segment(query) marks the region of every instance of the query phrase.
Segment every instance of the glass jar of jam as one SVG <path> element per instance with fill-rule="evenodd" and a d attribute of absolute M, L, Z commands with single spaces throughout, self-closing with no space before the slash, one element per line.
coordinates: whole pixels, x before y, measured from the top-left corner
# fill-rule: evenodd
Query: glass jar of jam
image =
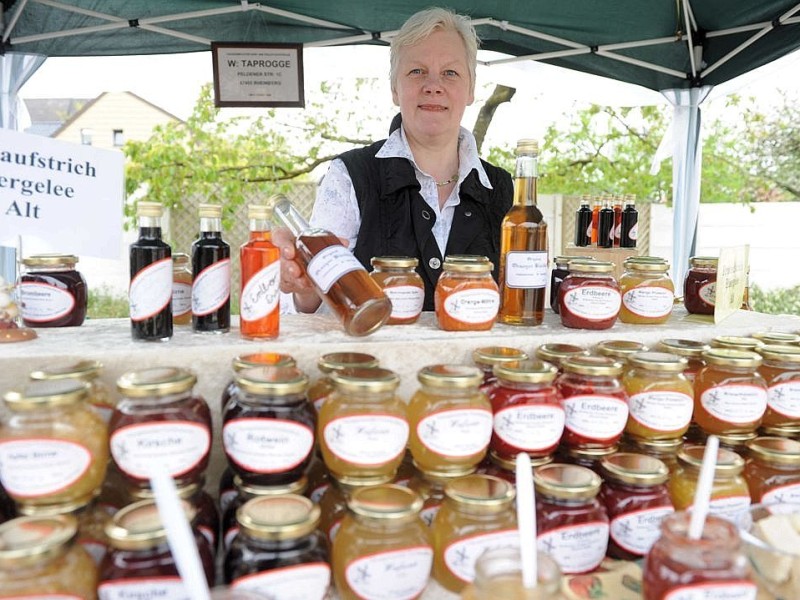
<path fill-rule="evenodd" d="M 75 379 L 87 382 L 90 386 L 87 401 L 101 416 L 107 424 L 117 400 L 115 395 L 104 381 L 99 378 L 103 367 L 99 361 L 91 360 L 73 360 L 62 363 L 51 364 L 33 371 L 29 373 L 29 378 L 35 381 L 65 379 Z"/>
<path fill-rule="evenodd" d="M 246 369 L 265 366 L 282 367 L 296 367 L 296 360 L 291 355 L 279 353 L 265 352 L 236 356 L 232 362 L 232 368 L 234 375 Z M 237 390 L 235 378 L 232 378 L 224 389 L 221 395 L 220 414 L 224 412 L 226 406 L 230 398 Z"/>
<path fill-rule="evenodd" d="M 724 520 L 710 515 L 706 518 L 701 538 L 693 539 L 688 536 L 690 517 L 688 512 L 678 512 L 665 518 L 661 524 L 660 536 L 645 558 L 643 570 L 643 600 L 660 600 L 705 598 L 747 600 L 755 600 L 757 593 L 756 587 L 752 580 L 748 561 L 741 550 L 741 542 L 736 526 Z"/>
<path fill-rule="evenodd" d="M 689 261 L 690 267 L 686 274 L 684 282 L 684 302 L 686 310 L 692 314 L 713 315 L 715 307 L 717 269 L 718 259 L 714 257 L 691 257 Z"/>
<path fill-rule="evenodd" d="M 475 349 L 472 354 L 473 363 L 483 372 L 483 382 L 480 387 L 480 390 L 488 394 L 491 388 L 496 383 L 496 378 L 493 371 L 494 365 L 511 363 L 527 359 L 528 355 L 524 351 L 515 348 L 500 346 L 490 346 Z"/>
<path fill-rule="evenodd" d="M 191 306 L 192 286 L 192 269 L 189 255 L 182 253 L 172 253 L 173 279 L 171 305 L 174 325 L 184 325 L 191 324 L 192 320 Z"/>
<path fill-rule="evenodd" d="M 575 258 L 570 256 L 557 256 L 553 258 L 554 266 L 551 272 L 550 289 L 550 307 L 557 315 L 559 311 L 558 298 L 558 291 L 566 276 L 569 275 L 569 261 Z"/>
<path fill-rule="evenodd" d="M 174 367 L 158 367 L 125 373 L 117 380 L 117 388 L 122 396 L 113 413 L 109 425 L 111 454 L 116 465 L 132 486 L 148 487 L 152 463 L 157 462 L 181 486 L 198 480 L 208 466 L 211 444 L 212 423 L 209 407 L 203 398 L 193 393 L 196 376 L 190 370 Z"/>
<path fill-rule="evenodd" d="M 546 343 L 537 347 L 535 353 L 535 357 L 556 366 L 559 374 L 562 373 L 562 364 L 565 359 L 575 356 L 587 356 L 591 353 L 586 349 L 576 345 L 561 343 Z"/>
<path fill-rule="evenodd" d="M 619 379 L 623 369 L 621 364 L 609 358 L 588 356 L 576 356 L 565 360 L 562 366 L 564 372 L 556 379 L 556 387 L 563 398 L 562 402 L 565 412 L 565 428 L 562 443 L 568 447 L 607 448 L 617 443 L 623 433 L 628 417 L 628 397 Z"/>
<path fill-rule="evenodd" d="M 253 498 L 239 508 L 236 516 L 239 526 L 239 533 L 226 554 L 223 568 L 225 582 L 233 589 L 250 591 L 276 598 L 301 598 L 311 600 L 322 600 L 327 597 L 330 588 L 331 578 L 330 562 L 326 542 L 317 527 L 321 510 L 306 497 L 295 495 Z"/>
<path fill-rule="evenodd" d="M 604 481 L 601 488 L 600 499 L 605 506 L 610 522 L 610 533 L 608 555 L 614 559 L 635 560 L 645 555 L 659 536 L 660 523 L 668 515 L 675 512 L 666 486 L 669 471 L 666 465 L 658 459 L 639 454 L 620 452 L 603 460 L 601 464 Z"/>
<path fill-rule="evenodd" d="M 561 586 L 561 572 L 556 562 L 546 554 L 537 552 L 537 585 L 531 589 L 523 586 L 523 568 L 520 553 L 516 548 L 495 548 L 488 550 L 478 558 L 475 567 L 475 581 L 464 589 L 461 596 L 461 600 L 493 600 L 498 599 L 529 600 L 559 600 L 564 597 L 560 594 Z"/>
<path fill-rule="evenodd" d="M 620 450 L 617 444 L 604 448 L 576 448 L 561 446 L 557 455 L 558 462 L 573 464 L 587 468 L 601 476 L 601 463 L 603 459 L 616 453 Z"/>
<path fill-rule="evenodd" d="M 330 376 L 336 389 L 319 410 L 317 435 L 324 462 L 333 476 L 345 483 L 357 485 L 377 484 L 391 481 L 403 459 L 409 437 L 409 426 L 404 402 L 395 394 L 400 379 L 393 371 L 380 368 L 349 368 L 331 372 Z"/>
<path fill-rule="evenodd" d="M 330 479 L 326 468 L 324 462 L 317 452 L 312 455 L 311 463 L 306 474 L 308 481 L 308 486 L 307 495 L 313 502 L 318 503 L 323 494 L 330 484 Z"/>
<path fill-rule="evenodd" d="M 25 326 L 37 328 L 79 326 L 85 321 L 88 302 L 88 291 L 85 278 L 74 268 L 79 259 L 75 255 L 59 254 L 44 254 L 31 256 L 22 260 L 23 270 L 19 280 L 17 292 L 19 296 L 21 316 Z"/>
<path fill-rule="evenodd" d="M 496 366 L 497 384 L 490 394 L 494 420 L 490 449 L 500 458 L 513 460 L 519 452 L 524 452 L 533 457 L 549 456 L 556 450 L 564 431 L 565 415 L 561 397 L 554 384 L 558 370 L 551 364 L 536 360 Z"/>
<path fill-rule="evenodd" d="M 0 525 L 0 597 L 6 598 L 27 599 L 95 600 L 98 577 L 97 568 L 88 553 L 76 542 L 78 526 L 76 519 L 72 515 L 22 516 Z"/>
<path fill-rule="evenodd" d="M 623 377 L 622 383 L 628 395 L 629 415 L 625 430 L 627 434 L 646 439 L 672 439 L 679 438 L 688 430 L 692 417 L 694 402 L 694 389 L 683 373 L 687 360 L 672 354 L 657 352 L 643 352 L 631 356 L 629 360 L 629 369 Z"/>
<path fill-rule="evenodd" d="M 350 367 L 367 368 L 379 367 L 379 362 L 377 358 L 369 354 L 352 352 L 337 352 L 323 355 L 318 359 L 318 368 L 323 376 L 311 384 L 307 393 L 308 398 L 318 412 L 323 404 L 333 392 L 335 386 L 330 376 L 332 372 Z"/>
<path fill-rule="evenodd" d="M 442 272 L 438 280 L 434 294 L 435 312 L 440 329 L 447 331 L 478 331 L 491 329 L 495 322 L 499 309 L 500 299 L 498 286 L 492 277 L 493 264 L 483 257 L 457 257 L 446 256 L 442 268 Z"/>
<path fill-rule="evenodd" d="M 707 365 L 699 371 L 694 382 L 695 395 L 694 421 L 708 434 L 720 434 L 749 433 L 755 431 L 759 426 L 767 406 L 768 389 L 765 380 L 757 371 L 762 362 L 762 357 L 753 352 L 717 348 L 713 348 L 703 354 Z"/>
<path fill-rule="evenodd" d="M 800 504 L 800 442 L 779 437 L 764 437 L 757 438 L 747 443 L 749 454 L 744 471 L 744 476 L 747 481 L 752 502 L 766 504 L 781 503 Z"/>
<path fill-rule="evenodd" d="M 458 593 L 475 578 L 475 565 L 478 558 L 488 548 L 508 546 L 519 548 L 519 538 L 514 507 L 515 489 L 509 482 L 493 476 L 474 474 L 452 480 L 444 487 L 445 499 L 431 525 L 434 553 L 433 576 L 439 584 L 452 592 Z"/>
<path fill-rule="evenodd" d="M 498 477 L 516 485 L 516 457 L 509 459 L 502 458 L 494 453 L 490 452 L 487 461 L 484 462 L 479 470 L 480 473 Z M 543 465 L 552 463 L 554 460 L 554 455 L 537 457 L 530 460 L 532 470 Z"/>
<path fill-rule="evenodd" d="M 423 505 L 420 513 L 420 517 L 427 526 L 431 526 L 434 519 L 444 501 L 444 488 L 454 478 L 444 477 L 439 477 L 423 473 L 420 473 L 417 477 L 413 478 L 410 483 L 409 488 L 416 492 L 423 500 Z"/>
<path fill-rule="evenodd" d="M 728 449 L 719 448 L 711 495 L 709 513 L 736 523 L 747 513 L 751 502 L 748 486 L 742 475 L 745 463 L 739 455 Z M 676 510 L 688 510 L 693 504 L 705 446 L 685 444 L 678 454 L 679 468 L 669 479 L 668 486 L 672 502 Z"/>
<path fill-rule="evenodd" d="M 743 351 L 755 351 L 760 347 L 764 345 L 761 341 L 753 337 L 741 336 L 730 336 L 725 335 L 721 336 L 718 336 L 712 339 L 711 344 L 711 348 L 724 348 Z"/>
<path fill-rule="evenodd" d="M 646 352 L 650 349 L 645 345 L 637 341 L 619 340 L 608 340 L 597 343 L 595 347 L 595 355 L 609 357 L 623 365 L 623 367 L 627 366 L 629 357 L 641 352 Z"/>
<path fill-rule="evenodd" d="M 671 474 L 678 469 L 678 461 L 677 456 L 684 444 L 683 438 L 667 439 L 656 439 L 638 438 L 634 436 L 626 436 L 622 439 L 624 443 L 622 449 L 625 451 L 645 455 L 659 460 L 666 465 Z"/>
<path fill-rule="evenodd" d="M 611 262 L 599 261 L 584 262 L 570 261 L 569 265 L 570 273 L 565 279 L 559 290 L 559 313 L 562 325 L 569 328 L 599 330 L 611 328 L 616 321 L 621 307 L 621 295 L 619 286 L 613 275 L 614 266 Z"/>
<path fill-rule="evenodd" d="M 536 496 L 537 548 L 552 557 L 565 575 L 591 571 L 599 566 L 607 552 L 609 537 L 609 519 L 603 506 L 597 498 L 601 485 L 601 478 L 593 471 L 576 465 L 553 463 L 536 469 L 533 476 Z"/>
<path fill-rule="evenodd" d="M 785 345 L 767 345 L 755 350 L 763 357 L 763 362 L 758 368 L 759 373 L 763 376 L 768 386 L 767 407 L 762 420 L 762 425 L 766 427 L 777 427 L 793 429 L 800 427 L 800 347 Z"/>
<path fill-rule="evenodd" d="M 370 262 L 374 269 L 369 276 L 376 282 L 391 301 L 392 305 L 391 315 L 386 324 L 410 324 L 417 321 L 422 311 L 424 300 L 424 285 L 421 277 L 415 270 L 418 265 L 418 259 L 411 257 L 385 257 L 373 257 Z"/>
<path fill-rule="evenodd" d="M 719 445 L 736 453 L 745 458 L 748 454 L 747 443 L 759 436 L 756 431 L 748 432 L 725 434 L 718 435 Z M 701 443 L 705 445 L 708 435 L 701 432 Z"/>
<path fill-rule="evenodd" d="M 619 281 L 620 290 L 622 295 L 622 303 L 619 315 L 619 320 L 624 323 L 637 324 L 661 324 L 666 322 L 672 313 L 674 301 L 674 285 L 667 272 L 669 268 L 669 262 L 662 260 L 639 260 L 629 259 L 624 262 L 625 271 Z"/>
<path fill-rule="evenodd" d="M 684 374 L 691 383 L 694 383 L 697 372 L 706 365 L 703 355 L 705 351 L 710 349 L 710 345 L 703 342 L 692 340 L 673 338 L 667 338 L 660 341 L 657 350 L 667 352 L 679 356 L 687 360 L 687 364 L 684 370 Z"/>
<path fill-rule="evenodd" d="M 326 537 L 330 546 L 333 542 L 341 525 L 343 519 L 347 512 L 347 504 L 352 493 L 356 490 L 367 486 L 354 486 L 345 484 L 340 482 L 334 478 L 331 478 L 331 483 L 320 499 L 319 504 L 321 510 L 321 514 L 319 528 Z"/>
<path fill-rule="evenodd" d="M 231 468 L 246 483 L 258 485 L 279 485 L 292 482 L 303 476 L 311 461 L 315 444 L 316 412 L 305 396 L 308 383 L 308 377 L 296 367 L 257 367 L 244 370 L 235 375 L 236 391 L 230 399 L 222 416 L 222 432 L 223 448 Z"/>
<path fill-rule="evenodd" d="M 3 397 L 7 410 L 0 417 L 0 479 L 8 495 L 18 504 L 41 506 L 69 503 L 86 503 L 98 493 L 105 476 L 108 460 L 108 429 L 103 419 L 86 404 L 89 388 L 87 383 L 73 379 L 34 381 L 18 389 L 7 392 Z"/>
<path fill-rule="evenodd" d="M 416 375 L 421 387 L 413 395 L 409 402 L 407 412 L 410 431 L 409 446 L 416 467 L 424 472 L 440 476 L 456 476 L 470 474 L 485 457 L 492 434 L 492 407 L 487 396 L 477 387 L 483 382 L 483 376 L 479 368 L 459 365 L 433 365 L 422 368 Z"/>
<path fill-rule="evenodd" d="M 360 488 L 353 493 L 348 503 L 348 512 L 334 541 L 331 554 L 336 586 L 340 598 L 344 600 L 358 600 L 366 598 L 419 598 L 428 584 L 433 558 L 433 550 L 428 529 L 419 517 L 422 500 L 413 490 L 392 484 Z"/>

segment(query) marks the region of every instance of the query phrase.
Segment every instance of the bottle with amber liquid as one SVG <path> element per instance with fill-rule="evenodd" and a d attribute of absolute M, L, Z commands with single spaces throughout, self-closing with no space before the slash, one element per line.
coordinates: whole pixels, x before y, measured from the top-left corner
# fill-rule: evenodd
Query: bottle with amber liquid
<path fill-rule="evenodd" d="M 139 225 L 139 237 L 130 247 L 129 255 L 130 267 L 129 308 L 133 340 L 156 341 L 165 341 L 171 338 L 173 333 L 173 321 L 171 304 L 173 281 L 173 272 L 171 247 L 162 240 L 161 218 L 163 211 L 161 204 L 153 202 L 138 202 L 137 213 Z"/>
<path fill-rule="evenodd" d="M 538 146 L 537 141 L 524 139 L 518 142 L 516 153 L 514 204 L 503 219 L 501 230 L 500 274 L 501 300 L 499 320 L 504 323 L 520 325 L 539 325 L 543 321 L 545 293 L 548 276 L 548 250 L 547 227 L 541 211 L 537 206 Z"/>
<path fill-rule="evenodd" d="M 614 213 L 609 200 L 605 200 L 603 206 L 599 212 L 597 246 L 604 248 L 608 248 L 613 247 Z"/>
<path fill-rule="evenodd" d="M 240 247 L 241 277 L 240 314 L 240 330 L 242 337 L 253 339 L 272 339 L 277 337 L 279 332 L 280 292 L 280 250 L 272 243 L 269 221 L 269 207 L 262 205 L 250 205 L 248 209 L 249 227 L 250 232 L 248 241 Z"/>
<path fill-rule="evenodd" d="M 200 224 L 200 237 L 192 243 L 192 323 L 193 331 L 203 333 L 223 333 L 230 330 L 230 298 L 231 276 L 230 246 L 221 238 L 221 228 L 222 206 L 212 204 L 201 204 L 199 208 Z"/>
<path fill-rule="evenodd" d="M 583 196 L 580 207 L 576 212 L 575 221 L 575 232 L 574 245 L 580 247 L 585 247 L 591 245 L 592 229 L 592 220 L 593 214 L 591 209 L 589 196 Z"/>
<path fill-rule="evenodd" d="M 599 212 L 602 207 L 602 201 L 600 197 L 595 197 L 593 201 L 592 207 L 591 232 L 591 244 L 596 246 L 598 238 Z"/>

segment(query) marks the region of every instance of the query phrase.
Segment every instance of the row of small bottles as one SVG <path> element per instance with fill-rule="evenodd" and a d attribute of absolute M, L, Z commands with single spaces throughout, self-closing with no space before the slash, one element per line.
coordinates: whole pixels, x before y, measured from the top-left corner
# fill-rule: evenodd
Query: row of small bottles
<path fill-rule="evenodd" d="M 574 244 L 578 247 L 585 247 L 593 245 L 603 248 L 621 247 L 626 248 L 636 248 L 638 236 L 638 212 L 635 207 L 635 195 L 627 194 L 623 196 L 618 195 L 612 196 L 606 195 L 592 199 L 590 195 L 584 195 L 581 199 L 581 204 L 575 215 L 575 229 Z"/>

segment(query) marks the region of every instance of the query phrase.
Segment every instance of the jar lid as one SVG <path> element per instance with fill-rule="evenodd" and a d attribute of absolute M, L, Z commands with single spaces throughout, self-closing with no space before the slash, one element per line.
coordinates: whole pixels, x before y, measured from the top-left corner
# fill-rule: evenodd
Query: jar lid
<path fill-rule="evenodd" d="M 40 368 L 29 373 L 29 378 L 33 380 L 50 380 L 72 378 L 76 378 L 86 380 L 91 380 L 98 376 L 102 369 L 102 365 L 99 361 L 93 360 L 78 360 L 48 365 Z"/>
<path fill-rule="evenodd" d="M 375 267 L 390 268 L 416 268 L 419 262 L 417 258 L 404 256 L 383 256 L 379 257 L 371 257 L 370 264 Z"/>
<path fill-rule="evenodd" d="M 776 345 L 796 344 L 800 343 L 800 334 L 787 333 L 783 332 L 758 332 L 751 335 L 751 337 L 757 339 L 765 344 Z"/>
<path fill-rule="evenodd" d="M 644 451 L 644 453 L 651 453 L 661 455 L 674 455 L 680 450 L 684 443 L 683 438 L 665 439 L 651 439 L 634 436 L 629 436 L 625 439 L 634 449 Z"/>
<path fill-rule="evenodd" d="M 562 369 L 567 372 L 593 376 L 619 376 L 623 371 L 623 365 L 609 357 L 595 356 L 582 356 L 578 355 L 566 358 L 562 363 Z"/>
<path fill-rule="evenodd" d="M 666 465 L 659 459 L 642 454 L 625 452 L 619 452 L 602 459 L 601 468 L 607 478 L 620 482 L 636 486 L 651 486 L 663 484 L 669 476 L 669 471 Z"/>
<path fill-rule="evenodd" d="M 423 506 L 423 500 L 417 493 L 410 489 L 396 484 L 381 484 L 374 486 L 362 487 L 352 492 L 347 502 L 349 510 L 357 515 L 374 519 L 389 520 L 405 519 L 417 515 Z"/>
<path fill-rule="evenodd" d="M 591 469 L 577 465 L 558 463 L 553 463 L 537 468 L 533 474 L 534 485 L 537 493 L 547 497 L 566 500 L 593 499 L 598 493 L 602 482 L 600 477 Z"/>
<path fill-rule="evenodd" d="M 370 368 L 379 366 L 379 360 L 372 355 L 364 353 L 350 352 L 337 352 L 323 355 L 318 359 L 318 369 L 324 373 L 327 373 L 348 367 L 359 367 Z"/>
<path fill-rule="evenodd" d="M 332 371 L 330 377 L 336 387 L 341 391 L 360 392 L 386 392 L 393 391 L 399 386 L 400 380 L 398 375 L 389 369 L 377 367 L 368 368 L 356 367 L 349 367 L 343 369 Z"/>
<path fill-rule="evenodd" d="M 746 450 L 746 443 L 756 438 L 758 435 L 756 431 L 752 431 L 750 432 L 737 432 L 722 434 L 716 434 L 719 440 L 720 445 L 736 452 L 742 450 Z"/>
<path fill-rule="evenodd" d="M 272 212 L 270 207 L 266 205 L 250 204 L 248 207 L 248 220 L 269 220 Z"/>
<path fill-rule="evenodd" d="M 607 456 L 610 456 L 618 451 L 618 447 L 616 444 L 606 447 L 597 448 L 589 447 L 568 447 L 565 451 L 567 456 L 573 459 L 596 462 Z"/>
<path fill-rule="evenodd" d="M 105 531 L 111 546 L 125 550 L 147 549 L 166 542 L 167 536 L 154 500 L 142 500 L 123 507 L 114 514 L 105 527 Z M 181 505 L 189 523 L 194 520 L 196 513 L 195 509 L 185 500 L 181 500 Z"/>
<path fill-rule="evenodd" d="M 287 354 L 267 352 L 257 353 L 236 356 L 232 362 L 232 367 L 235 372 L 242 371 L 249 368 L 264 366 L 287 367 L 292 367 L 296 366 L 296 362 L 294 358 Z"/>
<path fill-rule="evenodd" d="M 710 346 L 706 343 L 694 340 L 670 338 L 659 341 L 660 346 L 671 353 L 681 356 L 701 358 L 704 351 L 710 349 Z"/>
<path fill-rule="evenodd" d="M 749 368 L 757 368 L 763 362 L 761 357 L 758 353 L 742 350 L 736 350 L 725 348 L 711 348 L 703 353 L 704 360 L 709 364 L 717 366 L 723 366 Z"/>
<path fill-rule="evenodd" d="M 55 380 L 32 381 L 19 388 L 10 390 L 4 394 L 3 399 L 11 410 L 31 410 L 49 407 L 68 406 L 84 400 L 88 395 L 90 388 L 89 384 L 79 379 L 59 379 Z"/>
<path fill-rule="evenodd" d="M 744 468 L 744 461 L 738 454 L 731 450 L 720 447 L 718 451 L 715 472 L 715 476 L 724 477 L 732 477 L 738 475 Z M 698 470 L 701 468 L 705 446 L 701 445 L 685 445 L 678 453 L 677 457 L 680 463 L 693 469 Z"/>
<path fill-rule="evenodd" d="M 694 257 L 690 257 L 689 261 L 690 267 L 711 268 L 716 268 L 718 264 L 718 257 L 700 256 L 696 256 Z"/>
<path fill-rule="evenodd" d="M 642 272 L 656 272 L 665 273 L 669 268 L 669 263 L 662 259 L 658 259 L 654 257 L 639 257 L 635 258 L 631 258 L 624 261 L 623 265 L 626 270 L 630 270 Z M 646 258 L 651 258 L 651 260 L 642 260 Z"/>
<path fill-rule="evenodd" d="M 494 451 L 490 451 L 489 456 L 489 460 L 494 464 L 505 471 L 515 473 L 516 469 L 516 461 L 512 458 L 504 458 L 497 455 Z M 548 456 L 534 457 L 530 457 L 530 461 L 532 469 L 548 464 L 552 463 L 554 459 L 553 455 L 546 455 Z"/>
<path fill-rule="evenodd" d="M 238 387 L 248 393 L 266 396 L 270 395 L 281 396 L 305 393 L 308 386 L 308 378 L 298 367 L 266 366 L 246 368 L 235 374 L 234 379 Z"/>
<path fill-rule="evenodd" d="M 516 152 L 517 154 L 522 153 L 538 153 L 538 141 L 533 139 L 521 139 L 517 141 Z"/>
<path fill-rule="evenodd" d="M 198 205 L 198 213 L 201 218 L 222 218 L 222 206 L 218 204 L 210 204 L 202 203 Z"/>
<path fill-rule="evenodd" d="M 437 388 L 460 389 L 476 388 L 483 382 L 483 374 L 477 367 L 462 365 L 455 365 L 439 364 L 424 367 L 417 372 L 417 379 L 421 384 Z"/>
<path fill-rule="evenodd" d="M 190 258 L 188 254 L 178 252 L 178 253 L 172 253 L 173 267 L 188 265 Z"/>
<path fill-rule="evenodd" d="M 612 262 L 594 260 L 590 261 L 582 260 L 571 260 L 568 267 L 570 271 L 570 274 L 578 272 L 581 273 L 612 273 L 616 267 Z"/>
<path fill-rule="evenodd" d="M 236 510 L 236 519 L 244 533 L 252 537 L 269 540 L 283 540 L 300 538 L 314 532 L 320 520 L 320 508 L 307 498 L 294 494 L 256 497 L 249 500 Z"/>
<path fill-rule="evenodd" d="M 527 359 L 528 355 L 523 351 L 516 348 L 501 346 L 491 346 L 474 349 L 472 354 L 472 358 L 475 363 L 482 366 L 491 367 L 495 365 Z"/>
<path fill-rule="evenodd" d="M 759 340 L 751 337 L 739 336 L 718 336 L 712 339 L 711 344 L 712 348 L 728 348 L 738 350 L 754 350 L 764 344 Z"/>
<path fill-rule="evenodd" d="M 498 477 L 482 474 L 473 474 L 457 478 L 449 482 L 445 487 L 444 492 L 445 496 L 457 505 L 468 512 L 494 513 L 506 510 L 512 505 L 516 494 L 514 487 L 508 482 Z"/>
<path fill-rule="evenodd" d="M 782 437 L 772 437 L 762 436 L 746 442 L 747 447 L 753 457 L 771 463 L 782 465 L 800 466 L 800 442 Z"/>
<path fill-rule="evenodd" d="M 765 359 L 775 361 L 795 363 L 800 363 L 800 346 L 778 345 L 766 345 L 755 349 L 755 351 Z"/>
<path fill-rule="evenodd" d="M 287 484 L 268 486 L 263 486 L 245 483 L 238 474 L 233 477 L 233 484 L 238 494 L 246 498 L 250 498 L 268 496 L 279 496 L 289 494 L 301 494 L 305 493 L 308 483 L 307 477 L 303 476 L 296 481 Z"/>
<path fill-rule="evenodd" d="M 72 267 L 79 262 L 79 258 L 77 256 L 69 254 L 60 254 L 55 253 L 51 254 L 43 254 L 33 255 L 23 259 L 21 263 L 28 267 L 48 267 L 67 266 Z"/>
<path fill-rule="evenodd" d="M 800 439 L 800 425 L 794 424 L 788 424 L 782 425 L 765 426 L 761 428 L 761 433 L 766 436 L 771 436 L 788 438 L 793 439 Z"/>
<path fill-rule="evenodd" d="M 595 352 L 600 355 L 624 360 L 635 353 L 648 351 L 648 347 L 639 342 L 622 340 L 610 340 L 599 342 L 595 347 Z"/>
<path fill-rule="evenodd" d="M 568 267 L 569 262 L 573 261 L 578 262 L 591 262 L 595 261 L 595 258 L 590 256 L 555 256 L 554 259 L 555 264 L 560 267 Z"/>
<path fill-rule="evenodd" d="M 64 553 L 77 536 L 78 526 L 77 519 L 71 515 L 54 515 L 50 516 L 25 516 L 14 518 L 0 525 L 0 568 L 7 570 L 30 566 L 43 560 L 51 560 Z"/>
<path fill-rule="evenodd" d="M 491 272 L 494 267 L 493 263 L 489 261 L 487 257 L 482 256 L 460 255 L 452 255 L 446 257 L 442 266 L 443 270 L 448 272 L 469 273 L 482 273 Z"/>
<path fill-rule="evenodd" d="M 142 217 L 161 217 L 163 213 L 164 208 L 161 203 L 145 201 L 141 201 L 136 204 L 136 215 Z"/>
<path fill-rule="evenodd" d="M 189 390 L 195 385 L 197 378 L 191 370 L 177 367 L 155 367 L 138 371 L 134 371 L 123 374 L 116 382 L 118 391 L 127 397 L 140 398 L 155 396 L 163 396 L 181 393 Z"/>
<path fill-rule="evenodd" d="M 499 380 L 517 383 L 552 383 L 558 374 L 558 370 L 556 366 L 546 362 L 537 360 L 527 360 L 503 365 L 494 365 L 493 370 L 494 374 Z"/>
<path fill-rule="evenodd" d="M 628 362 L 630 366 L 652 371 L 663 372 L 682 373 L 686 368 L 688 364 L 687 359 L 670 353 L 656 352 L 639 352 L 629 357 Z"/>
<path fill-rule="evenodd" d="M 535 352 L 536 357 L 545 361 L 560 365 L 565 358 L 577 355 L 589 356 L 589 351 L 579 346 L 562 343 L 546 343 L 539 346 Z"/>

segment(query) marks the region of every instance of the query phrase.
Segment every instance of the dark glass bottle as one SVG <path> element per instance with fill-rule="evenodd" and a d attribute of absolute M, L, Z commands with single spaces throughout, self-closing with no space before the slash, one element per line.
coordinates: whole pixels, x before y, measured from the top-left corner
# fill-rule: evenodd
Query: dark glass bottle
<path fill-rule="evenodd" d="M 614 219 L 614 225 L 612 234 L 614 247 L 620 247 L 621 225 L 621 217 L 623 210 L 623 197 L 620 195 L 615 195 L 613 203 Z"/>
<path fill-rule="evenodd" d="M 171 302 L 173 277 L 171 247 L 162 240 L 161 219 L 163 208 L 158 202 L 138 202 L 137 213 L 140 231 L 139 237 L 130 247 L 130 274 L 129 301 L 132 335 L 134 340 L 157 341 L 165 341 L 172 337 L 173 327 Z"/>
<path fill-rule="evenodd" d="M 210 204 L 201 204 L 199 208 L 200 224 L 200 237 L 192 243 L 192 321 L 193 331 L 204 333 L 223 333 L 230 330 L 230 301 L 231 271 L 230 246 L 221 238 L 221 226 L 222 206 Z"/>
<path fill-rule="evenodd" d="M 635 207 L 634 199 L 630 199 L 626 201 L 626 205 L 621 218 L 620 247 L 629 248 L 635 248 L 637 244 L 638 232 L 638 212 Z"/>
<path fill-rule="evenodd" d="M 575 246 L 584 247 L 591 245 L 592 231 L 592 210 L 590 207 L 590 201 L 588 196 L 584 196 L 581 201 L 580 209 L 576 212 L 575 225 L 575 235 L 574 240 Z"/>
<path fill-rule="evenodd" d="M 606 200 L 599 214 L 598 225 L 598 236 L 597 243 L 598 247 L 609 248 L 613 246 L 614 212 L 608 200 Z"/>

